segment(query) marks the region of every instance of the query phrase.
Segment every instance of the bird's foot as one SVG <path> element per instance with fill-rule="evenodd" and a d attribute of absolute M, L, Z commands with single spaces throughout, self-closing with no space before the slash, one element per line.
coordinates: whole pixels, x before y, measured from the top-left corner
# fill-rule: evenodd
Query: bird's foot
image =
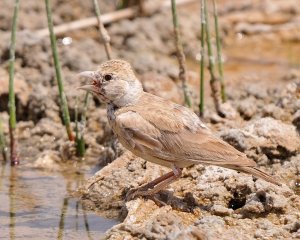
<path fill-rule="evenodd" d="M 127 194 L 126 195 L 126 200 L 128 201 L 140 196 L 152 196 L 158 192 L 164 189 L 170 184 L 180 177 L 183 170 L 175 166 L 173 166 L 173 168 L 171 172 L 167 173 L 145 185 L 136 189 L 129 190 Z"/>
<path fill-rule="evenodd" d="M 142 197 L 145 199 L 148 199 L 154 201 L 156 205 L 158 205 L 160 207 L 168 205 L 166 203 L 162 201 L 157 198 L 156 194 L 153 194 L 151 190 L 145 190 L 145 187 L 139 187 L 141 188 L 133 189 L 132 189 L 127 192 L 125 200 L 128 201 L 134 200 L 135 198 Z"/>
<path fill-rule="evenodd" d="M 142 187 L 131 189 L 126 193 L 126 195 L 125 200 L 128 201 L 132 200 L 138 197 L 145 196 L 147 196 L 148 188 L 145 187 L 147 186 L 142 186 Z"/>

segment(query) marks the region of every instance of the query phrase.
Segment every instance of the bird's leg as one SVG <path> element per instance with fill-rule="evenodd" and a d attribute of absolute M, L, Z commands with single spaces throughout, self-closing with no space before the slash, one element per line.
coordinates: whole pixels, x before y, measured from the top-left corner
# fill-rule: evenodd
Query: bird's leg
<path fill-rule="evenodd" d="M 161 190 L 165 188 L 170 184 L 175 181 L 180 177 L 182 173 L 182 169 L 175 166 L 172 166 L 172 171 L 166 174 L 165 174 L 149 183 L 137 189 L 132 190 L 127 193 L 126 200 L 130 200 L 135 198 L 139 196 L 149 196 L 153 195 Z"/>

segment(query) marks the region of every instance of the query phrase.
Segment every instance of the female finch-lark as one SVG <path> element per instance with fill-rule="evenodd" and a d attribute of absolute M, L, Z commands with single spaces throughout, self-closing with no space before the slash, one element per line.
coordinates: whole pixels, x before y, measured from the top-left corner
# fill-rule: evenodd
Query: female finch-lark
<path fill-rule="evenodd" d="M 78 88 L 89 91 L 98 97 L 107 104 L 107 114 L 110 125 L 123 146 L 138 156 L 148 161 L 171 168 L 171 172 L 166 174 L 138 189 L 132 192 L 129 197 L 152 195 L 163 189 L 172 182 L 179 178 L 181 174 L 182 168 L 196 164 L 215 165 L 236 170 L 253 175 L 275 184 L 280 185 L 280 183 L 268 174 L 258 169 L 255 162 L 233 147 L 217 137 L 205 126 L 194 112 L 187 108 L 143 91 L 142 85 L 136 77 L 129 63 L 122 60 L 111 60 L 102 64 L 96 72 L 89 71 L 83 72 L 79 75 L 92 79 L 92 83 Z"/>

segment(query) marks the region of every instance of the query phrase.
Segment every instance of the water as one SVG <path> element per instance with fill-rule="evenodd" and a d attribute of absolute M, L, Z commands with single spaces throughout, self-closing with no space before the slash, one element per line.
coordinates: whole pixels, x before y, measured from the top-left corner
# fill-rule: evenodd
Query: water
<path fill-rule="evenodd" d="M 24 166 L 19 166 L 12 168 L 7 164 L 0 164 L 0 239 L 97 239 L 101 238 L 106 230 L 117 224 L 117 220 L 111 220 L 102 218 L 91 212 L 84 210 L 80 202 L 76 199 L 70 196 L 71 192 L 84 182 L 83 181 L 94 173 L 98 169 L 93 169 L 79 170 L 70 168 L 69 172 L 50 172 L 39 170 Z"/>

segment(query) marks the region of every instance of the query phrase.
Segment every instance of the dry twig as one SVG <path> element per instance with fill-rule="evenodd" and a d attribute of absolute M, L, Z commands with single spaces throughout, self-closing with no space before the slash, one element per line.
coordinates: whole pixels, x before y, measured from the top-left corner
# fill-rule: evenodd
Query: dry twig
<path fill-rule="evenodd" d="M 177 16 L 176 5 L 175 0 L 171 0 L 172 8 L 172 13 L 174 29 L 175 40 L 177 55 L 179 67 L 179 79 L 181 80 L 183 89 L 184 95 L 185 104 L 189 107 L 191 107 L 191 101 L 188 93 L 187 86 L 187 75 L 186 64 L 185 53 L 184 55 L 180 34 L 178 20 Z"/>

